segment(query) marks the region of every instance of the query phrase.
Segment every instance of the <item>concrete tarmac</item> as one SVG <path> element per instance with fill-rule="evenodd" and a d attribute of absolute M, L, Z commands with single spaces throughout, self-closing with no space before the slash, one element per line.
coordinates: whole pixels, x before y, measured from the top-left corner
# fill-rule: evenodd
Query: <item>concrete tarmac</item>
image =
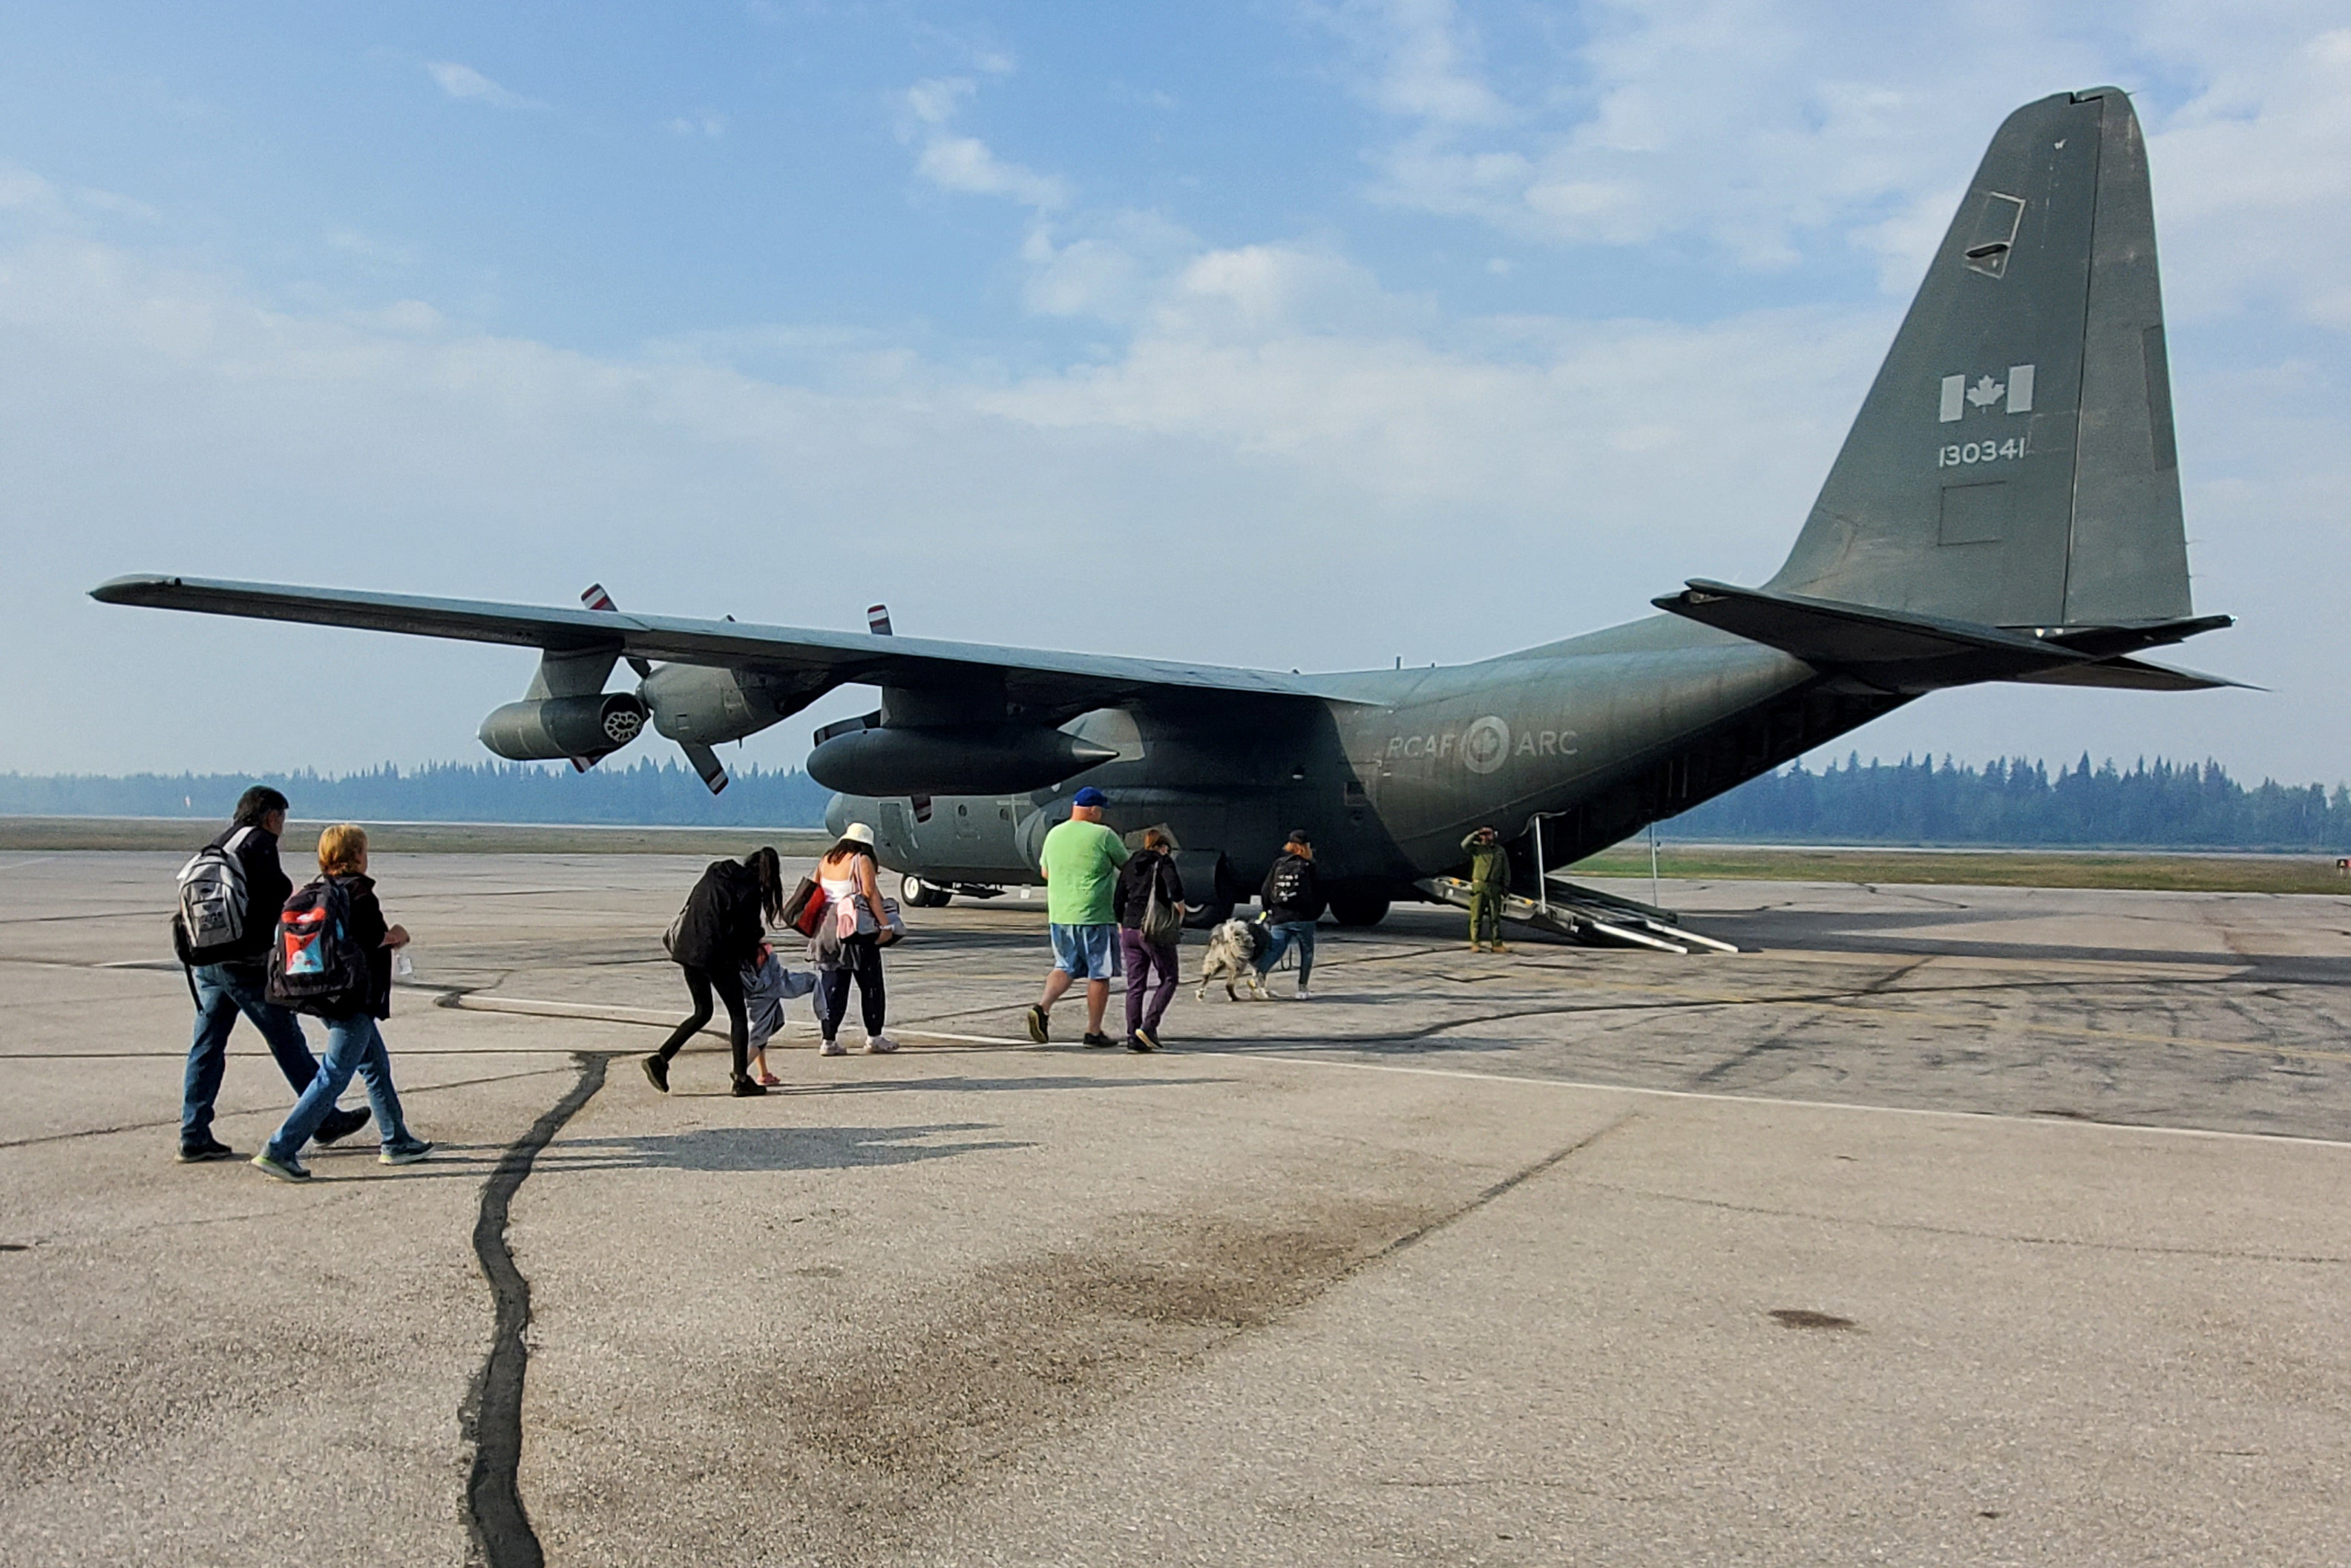
<path fill-rule="evenodd" d="M 724 1040 L 705 1036 L 657 1096 L 634 1065 L 684 1002 L 657 941 L 700 862 L 660 856 L 387 855 L 376 868 L 388 912 L 416 933 L 416 976 L 384 1030 L 412 1124 L 440 1145 L 427 1165 L 383 1168 L 364 1133 L 290 1187 L 239 1164 L 172 1163 L 189 999 L 162 934 L 176 854 L 0 854 L 0 1538 L 10 1563 L 1416 1563 L 2351 1562 L 2351 899 L 1733 883 L 1664 886 L 1691 925 L 1751 950 L 1685 958 L 1521 942 L 1508 957 L 1468 955 L 1452 913 L 1405 908 L 1370 933 L 1323 928 L 1311 1002 L 1177 999 L 1158 1056 L 1026 1043 L 1018 1020 L 1046 964 L 1040 901 L 922 910 L 887 960 L 896 1055 L 819 1059 L 804 1002 L 769 1059 L 788 1088 L 761 1101 L 728 1099 Z M 217 1130 L 250 1153 L 291 1102 L 256 1037 L 239 1026 Z"/>

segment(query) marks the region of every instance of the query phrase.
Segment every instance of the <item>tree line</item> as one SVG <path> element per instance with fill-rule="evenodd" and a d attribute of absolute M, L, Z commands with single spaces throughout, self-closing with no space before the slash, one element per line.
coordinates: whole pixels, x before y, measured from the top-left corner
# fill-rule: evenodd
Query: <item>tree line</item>
<path fill-rule="evenodd" d="M 1980 767 L 1907 756 L 1898 762 L 1861 761 L 1856 753 L 1818 772 L 1795 765 L 1754 779 L 1665 824 L 1663 830 L 1684 838 L 1794 842 L 2171 848 L 2351 852 L 2351 790 L 2264 781 L 2250 788 L 2233 779 L 2219 763 L 2138 762 L 2126 772 L 2110 760 L 2095 768 L 2086 751 L 2074 765 L 2052 773 L 2043 762 L 2023 758 L 1997 759 Z"/>
<path fill-rule="evenodd" d="M 641 758 L 630 767 L 601 767 L 580 775 L 569 768 L 491 761 L 429 764 L 403 770 L 393 765 L 334 777 L 319 773 L 0 776 L 0 814 L 193 817 L 225 820 L 240 792 L 256 782 L 272 785 L 287 794 L 298 817 L 312 820 L 650 825 L 810 827 L 820 825 L 831 793 L 799 770 L 748 768 L 734 774 L 724 794 L 713 796 L 692 769 L 677 762 Z"/>
<path fill-rule="evenodd" d="M 1925 757 L 1865 763 L 1855 754 L 1816 772 L 1799 763 L 1753 780 L 1665 824 L 1678 838 L 1798 842 L 2097 846 L 2351 852 L 2351 789 L 2317 786 L 2241 785 L 2218 763 L 2138 762 L 2127 770 L 2082 758 L 2052 773 L 2042 761 L 1998 759 L 1979 768 Z M 788 827 L 820 825 L 830 792 L 799 770 L 746 768 L 715 798 L 682 763 L 646 759 L 588 771 L 494 761 L 383 767 L 349 774 L 0 775 L 0 814 L 225 818 L 242 789 L 257 781 L 283 789 L 304 819 Z"/>

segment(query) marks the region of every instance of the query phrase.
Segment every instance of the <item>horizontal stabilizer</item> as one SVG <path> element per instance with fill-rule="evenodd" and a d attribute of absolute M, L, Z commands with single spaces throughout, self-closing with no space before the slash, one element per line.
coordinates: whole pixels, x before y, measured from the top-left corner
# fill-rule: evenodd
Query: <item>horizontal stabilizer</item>
<path fill-rule="evenodd" d="M 2031 632 L 1935 616 L 1691 579 L 1684 592 L 1653 601 L 1656 607 L 1791 654 L 1822 670 L 1851 674 L 1884 689 L 1914 692 L 1997 680 L 2168 690 L 2207 689 L 2236 683 L 2122 657 L 2124 651 L 2164 644 L 2232 622 L 2226 615 L 2165 621 L 2133 626 L 2076 627 Z"/>
<path fill-rule="evenodd" d="M 2051 632 L 2048 640 L 2072 649 L 2102 658 L 2173 644 L 2209 631 L 2227 628 L 2234 624 L 2233 616 L 2210 615 L 2151 622 L 2073 629 Z"/>
<path fill-rule="evenodd" d="M 2169 667 L 2125 656 L 2120 656 L 2015 677 L 2020 681 L 2043 684 L 2169 692 L 2229 688 L 2263 690 L 2249 684 L 2203 673 Z"/>

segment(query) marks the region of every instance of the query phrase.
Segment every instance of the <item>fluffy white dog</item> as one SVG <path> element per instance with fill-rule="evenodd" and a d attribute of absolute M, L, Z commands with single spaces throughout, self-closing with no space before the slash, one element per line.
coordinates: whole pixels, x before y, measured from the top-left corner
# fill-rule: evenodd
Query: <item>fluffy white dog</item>
<path fill-rule="evenodd" d="M 1256 961 L 1270 939 L 1261 925 L 1237 918 L 1228 919 L 1211 928 L 1200 982 L 1196 999 L 1205 999 L 1210 981 L 1221 976 L 1229 999 L 1239 1000 L 1234 986 L 1237 979 L 1260 999 L 1269 999 L 1256 967 Z"/>

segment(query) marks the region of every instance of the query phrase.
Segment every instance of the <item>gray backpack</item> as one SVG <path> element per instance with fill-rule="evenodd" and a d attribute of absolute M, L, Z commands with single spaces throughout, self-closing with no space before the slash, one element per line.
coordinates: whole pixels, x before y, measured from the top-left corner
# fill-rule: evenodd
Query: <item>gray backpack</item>
<path fill-rule="evenodd" d="M 184 963 L 200 966 L 219 961 L 220 956 L 241 943 L 246 926 L 248 896 L 244 868 L 236 852 L 254 830 L 249 825 L 231 836 L 224 844 L 200 850 L 178 873 L 178 924 Z"/>

